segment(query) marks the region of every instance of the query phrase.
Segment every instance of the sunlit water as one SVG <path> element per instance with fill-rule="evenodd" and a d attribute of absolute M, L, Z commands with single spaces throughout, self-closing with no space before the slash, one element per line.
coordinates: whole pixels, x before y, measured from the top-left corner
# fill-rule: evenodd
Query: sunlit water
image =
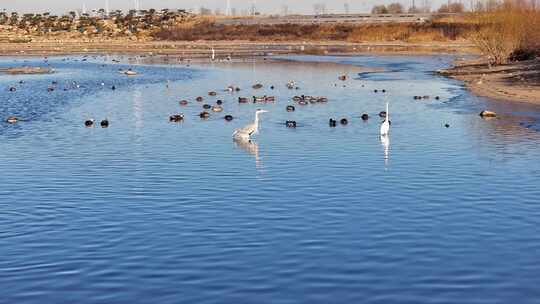
<path fill-rule="evenodd" d="M 15 125 L 0 124 L 0 303 L 540 303 L 540 145 L 539 107 L 490 101 L 470 95 L 460 83 L 433 75 L 432 71 L 450 64 L 452 57 L 359 57 L 293 57 L 310 63 L 270 62 L 182 66 L 136 66 L 93 60 L 51 58 L 49 62 L 58 72 L 52 75 L 0 76 L 0 119 L 15 115 L 24 120 Z M 264 108 L 261 131 L 252 143 L 234 143 L 232 131 L 252 121 L 255 109 Z M 296 106 L 296 112 L 286 113 L 285 107 L 296 94 L 329 96 L 326 104 Z M 193 100 L 201 94 L 209 104 L 223 98 L 225 111 L 202 121 L 197 115 L 203 108 Z M 390 104 L 391 132 L 389 139 L 379 140 L 379 116 L 387 100 Z M 266 94 L 278 97 L 276 104 L 238 104 L 237 97 Z M 0 67 L 29 64 L 45 65 L 42 59 L 1 59 Z M 110 128 L 85 128 L 83 122 L 89 118 L 110 120 Z M 502 117 L 483 121 L 477 113 L 485 108 L 494 109 Z M 357 74 L 354 65 L 385 68 L 385 72 Z M 168 115 L 178 112 L 186 114 L 185 123 L 169 124 Z M 328 118 L 349 118 L 348 126 L 328 127 Z M 116 70 L 133 66 L 140 74 L 129 79 Z M 244 88 L 238 95 L 221 91 L 230 83 Z M 412 100 L 414 95 L 440 96 L 440 100 Z M 296 80 L 301 90 L 288 90 L 285 85 L 288 80 Z M 285 120 L 297 120 L 297 129 L 285 128 Z M 345 72 L 353 78 L 341 83 L 336 77 Z M 260 81 L 266 88 L 254 92 L 250 86 Z M 358 118 L 364 111 L 372 116 L 367 123 Z M 58 81 L 55 92 L 46 92 L 52 81 Z M 191 101 L 188 107 L 179 107 L 181 98 Z M 228 124 L 223 115 L 231 114 L 237 118 Z M 214 99 L 206 95 L 210 90 L 220 90 Z M 348 65 L 324 64 L 319 61 L 341 62 Z M 374 89 L 387 89 L 387 94 L 374 93 Z M 11 85 L 18 87 L 16 92 L 7 91 Z"/>

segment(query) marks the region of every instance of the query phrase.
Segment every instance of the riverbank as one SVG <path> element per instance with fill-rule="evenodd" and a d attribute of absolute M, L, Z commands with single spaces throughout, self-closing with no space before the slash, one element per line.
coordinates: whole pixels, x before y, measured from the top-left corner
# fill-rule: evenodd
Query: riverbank
<path fill-rule="evenodd" d="M 336 41 L 304 42 L 261 42 L 239 41 L 198 41 L 194 42 L 156 41 L 90 40 L 49 40 L 26 43 L 0 43 L 0 55 L 7 56 L 44 56 L 82 54 L 104 54 L 171 55 L 183 56 L 188 59 L 193 58 L 210 57 L 213 49 L 217 57 L 237 57 L 295 54 L 359 53 L 364 52 L 433 54 L 438 53 L 466 53 L 475 52 L 472 44 L 462 42 L 440 43 L 407 43 L 403 42 L 357 43 L 351 43 Z"/>
<path fill-rule="evenodd" d="M 450 77 L 464 82 L 467 88 L 477 95 L 495 99 L 502 100 L 540 104 L 540 60 L 538 59 L 516 62 L 502 65 L 494 66 L 489 65 L 485 59 L 480 58 L 474 59 L 464 59 L 456 60 L 454 67 L 448 69 L 437 71 L 442 75 Z"/>

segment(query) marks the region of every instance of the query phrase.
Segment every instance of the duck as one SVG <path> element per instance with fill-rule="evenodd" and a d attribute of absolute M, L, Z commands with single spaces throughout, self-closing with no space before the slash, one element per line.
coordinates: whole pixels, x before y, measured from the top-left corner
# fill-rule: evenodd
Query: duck
<path fill-rule="evenodd" d="M 182 106 L 187 106 L 188 105 L 188 101 L 186 100 L 182 100 L 178 103 Z"/>
<path fill-rule="evenodd" d="M 332 127 L 336 127 L 337 125 L 337 121 L 335 119 L 331 118 L 329 120 L 329 126 Z"/>
<path fill-rule="evenodd" d="M 199 117 L 203 119 L 206 119 L 210 117 L 210 114 L 208 112 L 204 111 L 200 113 L 199 112 Z"/>
<path fill-rule="evenodd" d="M 496 113 L 492 111 L 485 110 L 483 111 L 479 114 L 480 117 L 487 118 L 492 118 L 497 116 L 497 114 Z"/>
<path fill-rule="evenodd" d="M 259 89 L 263 88 L 263 85 L 259 83 L 254 85 L 251 87 L 254 89 Z"/>
<path fill-rule="evenodd" d="M 295 111 L 295 107 L 291 105 L 289 105 L 286 107 L 286 111 L 289 112 L 293 112 Z"/>
<path fill-rule="evenodd" d="M 12 87 L 9 88 L 10 93 L 11 92 L 15 92 L 17 89 L 17 88 L 12 86 Z"/>
<path fill-rule="evenodd" d="M 202 102 L 204 99 L 204 98 L 200 96 L 196 98 L 197 103 L 198 102 Z"/>
<path fill-rule="evenodd" d="M 208 92 L 208 95 L 211 96 L 216 96 L 217 94 L 217 92 L 213 91 Z"/>
<path fill-rule="evenodd" d="M 347 79 L 347 75 L 341 75 L 337 78 L 342 81 L 346 81 Z"/>
<path fill-rule="evenodd" d="M 9 117 L 8 117 L 6 121 L 7 123 L 14 124 L 18 122 L 19 121 L 17 117 L 13 116 Z"/>
<path fill-rule="evenodd" d="M 238 100 L 239 103 L 248 103 L 248 98 L 244 97 L 239 97 Z"/>
<path fill-rule="evenodd" d="M 223 108 L 221 106 L 217 105 L 216 106 L 212 106 L 212 108 L 211 108 L 213 112 L 222 112 L 223 110 Z"/>
<path fill-rule="evenodd" d="M 387 112 L 386 111 L 382 111 L 379 113 L 379 117 L 384 118 L 387 116 Z"/>
<path fill-rule="evenodd" d="M 204 104 L 203 107 L 203 109 L 207 109 L 205 110 L 211 109 L 212 106 L 208 104 Z"/>
<path fill-rule="evenodd" d="M 347 125 L 348 124 L 348 120 L 346 118 L 342 118 L 340 121 L 341 124 L 343 125 Z"/>
<path fill-rule="evenodd" d="M 222 105 L 223 103 L 223 101 L 221 100 L 217 100 L 216 103 L 218 105 Z"/>
<path fill-rule="evenodd" d="M 102 128 L 108 128 L 109 126 L 109 121 L 106 119 L 105 119 L 101 121 L 100 124 Z"/>
<path fill-rule="evenodd" d="M 361 119 L 364 121 L 367 121 L 369 119 L 369 115 L 366 113 L 365 113 L 361 115 Z"/>
<path fill-rule="evenodd" d="M 179 122 L 183 121 L 184 117 L 185 116 L 181 113 L 177 114 L 174 114 L 169 117 L 169 121 L 172 122 Z"/>
<path fill-rule="evenodd" d="M 231 121 L 235 118 L 231 115 L 225 115 L 224 119 L 227 121 Z"/>
<path fill-rule="evenodd" d="M 116 86 L 113 85 L 111 88 L 112 90 L 116 90 Z"/>
<path fill-rule="evenodd" d="M 286 126 L 289 128 L 296 128 L 297 124 L 296 121 L 290 120 L 288 121 L 286 121 Z"/>
<path fill-rule="evenodd" d="M 92 127 L 94 124 L 94 119 L 90 119 L 85 121 L 85 126 L 88 127 Z"/>

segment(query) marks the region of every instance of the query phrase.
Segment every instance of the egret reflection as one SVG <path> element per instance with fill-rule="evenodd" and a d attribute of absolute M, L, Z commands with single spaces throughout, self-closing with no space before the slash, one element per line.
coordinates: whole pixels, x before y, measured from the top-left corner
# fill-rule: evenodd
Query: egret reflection
<path fill-rule="evenodd" d="M 390 139 L 389 135 L 381 135 L 380 138 L 381 144 L 383 147 L 384 151 L 384 155 L 385 165 L 388 166 L 389 160 L 389 153 Z"/>
<path fill-rule="evenodd" d="M 254 156 L 255 158 L 256 169 L 261 169 L 262 167 L 262 162 L 260 158 L 259 151 L 259 147 L 257 143 L 252 141 L 248 139 L 236 138 L 233 139 L 233 140 L 237 147 L 241 148 L 249 154 Z"/>

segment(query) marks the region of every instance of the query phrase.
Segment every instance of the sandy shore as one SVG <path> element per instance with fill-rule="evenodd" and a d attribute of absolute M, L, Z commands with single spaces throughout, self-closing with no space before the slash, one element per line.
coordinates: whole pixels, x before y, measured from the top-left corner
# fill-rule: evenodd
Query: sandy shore
<path fill-rule="evenodd" d="M 502 100 L 540 104 L 540 59 L 519 62 L 498 66 L 490 66 L 484 59 L 463 59 L 455 62 L 455 67 L 448 69 L 439 71 L 439 73 L 464 82 L 467 87 L 474 93 L 481 96 Z"/>

